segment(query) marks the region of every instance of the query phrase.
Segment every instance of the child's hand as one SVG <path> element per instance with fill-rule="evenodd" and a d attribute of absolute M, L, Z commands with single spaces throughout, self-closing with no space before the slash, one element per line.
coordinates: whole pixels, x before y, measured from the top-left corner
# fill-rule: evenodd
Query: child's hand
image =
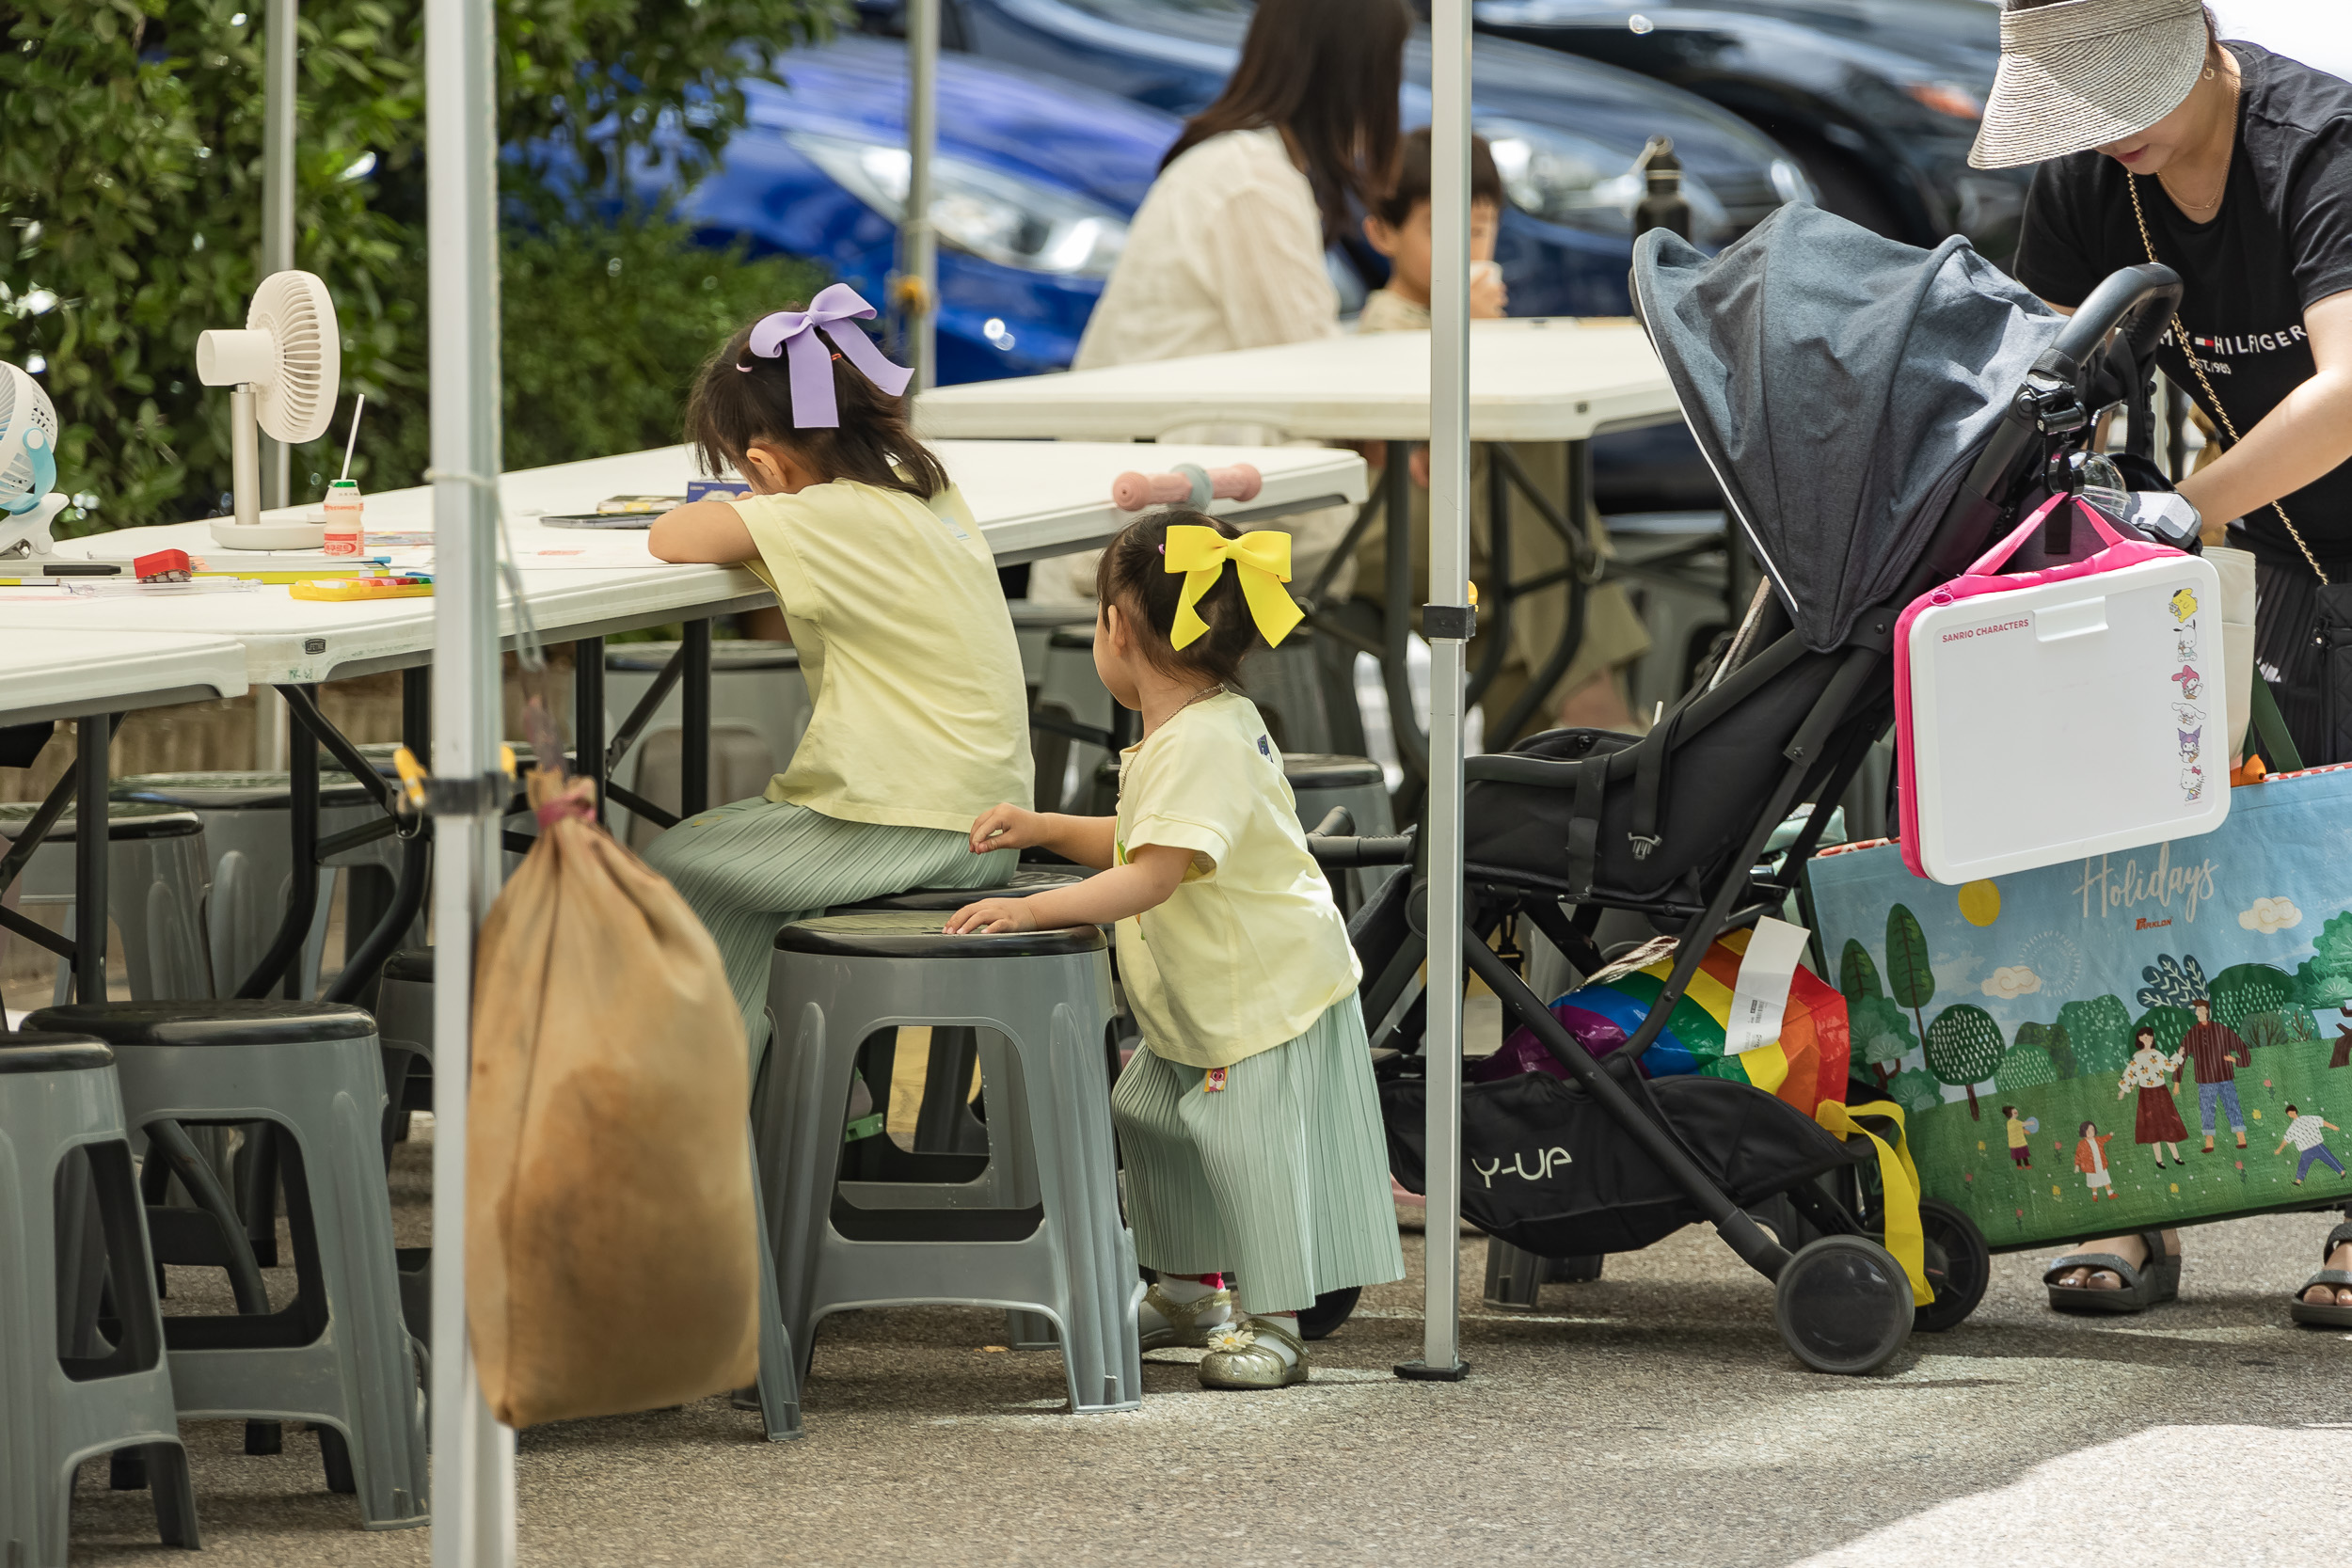
<path fill-rule="evenodd" d="M 1042 843 L 1042 817 L 1041 814 L 1008 803 L 999 803 L 976 820 L 970 832 L 970 850 L 977 855 L 1000 849 L 1031 847 Z"/>
<path fill-rule="evenodd" d="M 1472 263 L 1469 315 L 1474 319 L 1499 319 L 1505 315 L 1507 305 L 1507 290 L 1501 269 L 1491 263 Z"/>
<path fill-rule="evenodd" d="M 981 900 L 960 910 L 945 923 L 945 929 L 951 934 L 1009 932 L 1027 932 L 1038 928 L 1027 898 L 994 897 Z M 1000 806 L 999 811 L 1014 809 Z"/>

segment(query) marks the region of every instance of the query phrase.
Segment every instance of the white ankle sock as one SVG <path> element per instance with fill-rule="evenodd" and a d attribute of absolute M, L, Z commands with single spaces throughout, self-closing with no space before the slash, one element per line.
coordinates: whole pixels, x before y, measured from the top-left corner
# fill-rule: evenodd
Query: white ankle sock
<path fill-rule="evenodd" d="M 1158 1283 L 1162 1294 L 1173 1304 L 1187 1305 L 1215 1293 L 1221 1288 L 1203 1284 L 1199 1279 L 1163 1274 Z"/>
<path fill-rule="evenodd" d="M 1287 1342 L 1272 1334 L 1260 1334 L 1255 1340 L 1256 1344 L 1271 1350 L 1279 1355 L 1287 1366 L 1296 1366 L 1299 1354 Z M 1247 1324 L 1261 1321 L 1275 1323 L 1293 1336 L 1297 1335 L 1297 1320 L 1294 1315 L 1250 1315 L 1240 1320 Z"/>

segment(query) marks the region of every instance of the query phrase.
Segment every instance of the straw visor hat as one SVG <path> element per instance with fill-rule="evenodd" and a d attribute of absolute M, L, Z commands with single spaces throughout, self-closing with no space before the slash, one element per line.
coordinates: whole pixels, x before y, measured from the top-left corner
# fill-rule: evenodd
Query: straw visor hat
<path fill-rule="evenodd" d="M 2087 150 L 2145 130 L 2184 103 L 2204 67 L 2207 34 L 2201 0 L 2063 0 L 2059 3 L 2002 11 L 2001 54 L 1995 81 L 1968 162 L 1979 167 L 2014 166 Z"/>

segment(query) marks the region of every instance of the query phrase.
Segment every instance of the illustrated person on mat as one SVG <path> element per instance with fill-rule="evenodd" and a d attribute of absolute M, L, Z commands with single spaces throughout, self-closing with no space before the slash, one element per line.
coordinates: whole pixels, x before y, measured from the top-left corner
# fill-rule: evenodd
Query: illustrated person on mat
<path fill-rule="evenodd" d="M 2008 1148 L 2014 1167 L 2030 1169 L 2029 1131 L 2014 1105 L 2000 1106 Z"/>
<path fill-rule="evenodd" d="M 2086 1120 L 2081 1125 L 2074 1158 L 2075 1168 L 2085 1176 L 2090 1198 L 2095 1202 L 2102 1197 L 2116 1198 L 2120 1196 L 2114 1191 L 2112 1174 L 2107 1165 L 2106 1147 L 2115 1134 L 2098 1132 L 2094 1121 Z"/>
<path fill-rule="evenodd" d="M 1255 705 L 1232 688 L 1246 655 L 1287 635 L 1302 615 L 1283 587 L 1291 571 L 1288 535 L 1266 531 L 1242 535 L 1198 513 L 1178 510 L 1140 518 L 1110 544 L 1098 566 L 1095 666 L 1115 699 L 1142 716 L 1142 739 L 1122 753 L 1116 817 L 1079 817 L 997 804 L 971 826 L 974 855 L 1038 845 L 1101 872 L 1074 887 L 967 905 L 946 923 L 953 932 L 1115 924 L 1119 972 L 1143 1037 L 1111 1098 L 1138 1259 L 1160 1275 L 1140 1308 L 1143 1346 L 1206 1346 L 1199 1375 L 1206 1388 L 1273 1389 L 1307 1381 L 1310 1367 L 1295 1315 L 1323 1293 L 1403 1276 L 1385 1138 L 1357 993 L 1359 967 L 1327 880 L 1308 849 L 1282 763 Z"/>
<path fill-rule="evenodd" d="M 2239 1149 L 2247 1148 L 2246 1123 L 2234 1081 L 2235 1068 L 2252 1066 L 2250 1047 L 2231 1029 L 2212 1020 L 2210 1001 L 2201 996 L 2193 1001 L 2196 1022 L 2183 1037 L 2180 1055 L 2174 1058 L 2173 1078 L 2180 1082 L 2181 1055 L 2195 1067 L 2201 1128 L 2203 1139 L 2201 1153 L 2215 1150 L 2217 1103 L 2226 1114 Z"/>
<path fill-rule="evenodd" d="M 656 838 L 644 858 L 683 895 L 719 944 L 756 1062 L 768 1037 L 766 985 L 772 942 L 781 926 L 837 905 L 926 886 L 982 888 L 1006 881 L 1018 861 L 1009 847 L 977 858 L 965 849 L 970 818 L 1000 799 L 1028 797 L 1031 776 L 1025 687 L 1014 633 L 988 543 L 940 463 L 909 431 L 904 390 L 910 372 L 888 362 L 856 325 L 877 312 L 845 284 L 822 290 L 807 310 L 775 311 L 739 332 L 706 363 L 688 402 L 687 430 L 707 469 L 739 471 L 755 492 L 742 499 L 690 501 L 655 520 L 647 539 L 652 554 L 668 561 L 745 563 L 775 591 L 816 705 L 788 766 L 761 795 L 699 814 Z"/>
<path fill-rule="evenodd" d="M 2157 1169 L 2166 1169 L 2165 1149 L 2169 1148 L 2174 1164 L 2184 1163 L 2179 1144 L 2187 1134 L 2166 1078 L 2182 1067 L 2182 1057 L 2178 1054 L 2167 1055 L 2155 1046 L 2153 1027 L 2142 1023 L 2134 1034 L 2134 1053 L 2119 1081 L 2118 1100 L 2137 1088 L 2138 1096 L 2135 1124 L 2135 1143 L 2154 1148 Z"/>
<path fill-rule="evenodd" d="M 2299 1114 L 2296 1106 L 2290 1101 L 2283 1109 L 2290 1119 L 2284 1134 L 2274 1153 L 2283 1153 L 2291 1144 L 2300 1152 L 2295 1184 L 2301 1185 L 2313 1164 L 2325 1164 L 2341 1178 L 2346 1174 L 2344 1166 L 2324 1142 L 2325 1132 L 2341 1130 L 2335 1123 L 2325 1121 L 2318 1114 Z"/>

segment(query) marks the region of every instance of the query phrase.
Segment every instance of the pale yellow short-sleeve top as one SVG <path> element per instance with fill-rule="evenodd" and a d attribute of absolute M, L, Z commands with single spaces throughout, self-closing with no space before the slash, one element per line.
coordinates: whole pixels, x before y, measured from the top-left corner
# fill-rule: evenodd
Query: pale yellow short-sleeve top
<path fill-rule="evenodd" d="M 1253 703 L 1230 690 L 1192 704 L 1122 755 L 1114 851 L 1120 864 L 1140 846 L 1158 845 L 1192 850 L 1193 865 L 1165 903 L 1116 927 L 1120 979 L 1147 1048 L 1165 1060 L 1203 1069 L 1228 1066 L 1298 1037 L 1328 1007 L 1353 994 L 1361 974 L 1327 881 L 1307 847 L 1282 762 Z"/>
<path fill-rule="evenodd" d="M 754 496 L 734 502 L 759 552 L 748 565 L 776 592 L 814 704 L 814 715 L 786 770 L 773 778 L 765 796 L 843 820 L 966 832 L 976 816 L 1003 800 L 1025 804 L 1033 796 L 1025 690 L 1018 646 L 991 551 L 961 494 L 953 486 L 929 500 L 851 481 L 836 481 L 787 495 Z"/>

